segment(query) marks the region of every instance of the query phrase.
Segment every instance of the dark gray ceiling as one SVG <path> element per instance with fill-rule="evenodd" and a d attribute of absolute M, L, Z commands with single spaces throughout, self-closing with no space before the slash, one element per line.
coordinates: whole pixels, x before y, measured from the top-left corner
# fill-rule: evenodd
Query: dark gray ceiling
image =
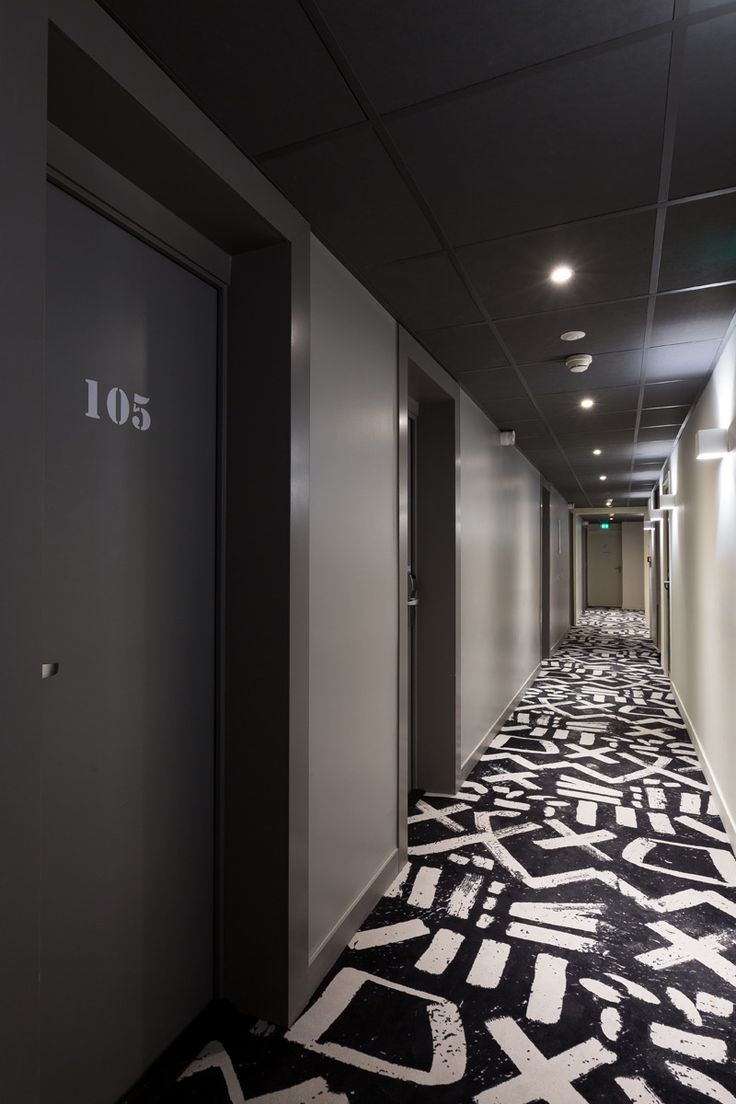
<path fill-rule="evenodd" d="M 705 384 L 736 309 L 736 0 L 452 0 L 208 0 L 207 6 L 181 0 L 106 0 L 104 5 L 309 219 L 315 232 L 426 346 L 500 427 L 516 429 L 519 446 L 571 503 L 639 504 L 646 499 L 688 411 Z M 587 374 L 570 375 L 563 359 L 580 351 L 595 357 Z M 576 269 L 569 285 L 553 286 L 547 274 L 560 261 Z M 586 331 L 585 340 L 567 345 L 559 335 L 570 328 Z M 583 395 L 596 400 L 590 412 L 579 407 Z"/>

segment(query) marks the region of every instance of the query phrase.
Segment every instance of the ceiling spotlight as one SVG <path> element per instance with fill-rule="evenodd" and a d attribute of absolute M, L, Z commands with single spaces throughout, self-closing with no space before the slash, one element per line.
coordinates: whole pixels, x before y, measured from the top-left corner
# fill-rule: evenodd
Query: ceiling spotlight
<path fill-rule="evenodd" d="M 604 474 L 603 474 L 599 476 L 599 478 L 601 481 L 605 481 L 607 480 L 607 476 Z"/>
<path fill-rule="evenodd" d="M 581 373 L 586 371 L 592 362 L 592 357 L 588 354 L 578 354 L 567 358 L 565 362 L 569 370 L 574 373 Z"/>
<path fill-rule="evenodd" d="M 549 277 L 551 281 L 557 284 L 562 284 L 568 282 L 573 275 L 573 270 L 568 266 L 563 264 L 555 267 L 551 272 Z"/>
<path fill-rule="evenodd" d="M 607 499 L 605 505 L 610 508 L 613 504 L 611 499 L 608 500 Z"/>
<path fill-rule="evenodd" d="M 602 450 L 599 448 L 597 448 L 593 450 L 593 455 L 599 456 L 600 455 Z"/>
<path fill-rule="evenodd" d="M 580 340 L 586 336 L 585 332 L 581 330 L 570 330 L 561 334 L 561 340 L 569 342 Z"/>
<path fill-rule="evenodd" d="M 583 409 L 589 409 L 593 407 L 594 401 L 590 398 L 583 398 L 580 404 Z"/>

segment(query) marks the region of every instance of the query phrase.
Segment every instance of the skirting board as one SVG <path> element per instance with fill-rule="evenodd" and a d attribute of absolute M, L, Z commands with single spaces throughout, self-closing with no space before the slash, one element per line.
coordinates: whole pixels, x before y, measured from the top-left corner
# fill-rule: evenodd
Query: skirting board
<path fill-rule="evenodd" d="M 497 719 L 487 731 L 467 758 L 461 765 L 459 782 L 465 780 L 479 761 L 488 746 L 498 733 L 509 715 L 515 708 L 537 676 L 542 664 L 538 664 L 529 677 L 506 705 Z"/>
<path fill-rule="evenodd" d="M 672 691 L 678 708 L 686 725 L 687 729 L 695 748 L 704 774 L 707 780 L 734 852 L 736 853 L 736 819 L 724 800 L 720 785 L 711 767 L 701 741 L 696 731 L 686 708 L 675 685 L 671 682 Z"/>
<path fill-rule="evenodd" d="M 304 1004 L 309 1000 L 316 989 L 362 924 L 395 879 L 407 859 L 397 848 L 388 858 L 368 884 L 358 895 L 309 959 L 306 977 L 306 993 Z"/>

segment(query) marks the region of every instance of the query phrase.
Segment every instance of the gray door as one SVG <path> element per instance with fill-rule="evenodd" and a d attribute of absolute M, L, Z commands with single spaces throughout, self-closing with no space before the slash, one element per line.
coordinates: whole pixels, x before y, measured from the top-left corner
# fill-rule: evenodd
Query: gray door
<path fill-rule="evenodd" d="M 45 646 L 40 661 L 59 664 L 58 672 L 43 682 L 41 983 L 42 989 L 42 1099 L 45 1104 L 112 1104 L 211 999 L 213 990 L 213 893 L 215 482 L 217 290 L 67 194 L 48 186 L 45 563 Z"/>
<path fill-rule="evenodd" d="M 622 607 L 622 553 L 621 528 L 619 524 L 611 524 L 608 529 L 603 529 L 596 523 L 591 523 L 587 529 L 587 600 L 589 607 Z"/>

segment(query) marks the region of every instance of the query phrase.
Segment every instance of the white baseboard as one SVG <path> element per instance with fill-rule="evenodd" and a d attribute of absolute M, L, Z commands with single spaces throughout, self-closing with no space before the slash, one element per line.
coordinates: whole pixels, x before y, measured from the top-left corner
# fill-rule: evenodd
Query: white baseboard
<path fill-rule="evenodd" d="M 709 784 L 715 803 L 718 808 L 725 829 L 733 849 L 736 854 L 736 819 L 726 802 L 718 780 L 712 769 L 701 740 L 694 726 L 691 718 L 674 683 L 670 682 L 674 697 L 698 756 L 702 770 Z"/>
<path fill-rule="evenodd" d="M 460 782 L 465 780 L 477 764 L 488 746 L 498 733 L 509 715 L 515 708 L 539 673 L 542 664 L 538 664 L 528 678 L 503 709 L 500 714 L 462 764 L 460 768 Z"/>
<path fill-rule="evenodd" d="M 406 859 L 397 848 L 385 861 L 371 880 L 357 896 L 329 933 L 310 956 L 307 970 L 305 1004 L 309 999 L 349 942 L 397 876 Z"/>

